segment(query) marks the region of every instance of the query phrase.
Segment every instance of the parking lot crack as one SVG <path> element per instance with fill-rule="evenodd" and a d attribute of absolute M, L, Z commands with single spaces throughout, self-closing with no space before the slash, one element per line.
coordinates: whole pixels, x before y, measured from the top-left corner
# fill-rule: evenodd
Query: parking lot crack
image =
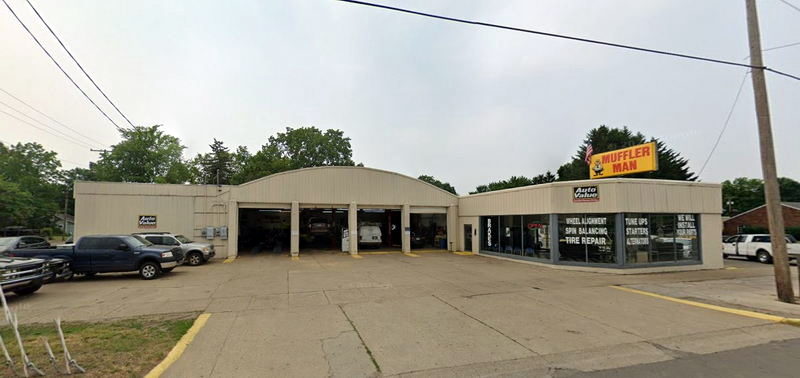
<path fill-rule="evenodd" d="M 433 297 L 445 304 L 449 306 L 460 313 L 474 320 L 484 326 L 494 331 L 515 343 L 516 344 L 535 355 L 540 355 L 540 354 L 521 343 L 519 341 L 487 323 L 467 313 L 456 306 L 450 303 L 434 294 Z"/>
<path fill-rule="evenodd" d="M 349 316 L 344 309 L 342 305 L 337 305 L 337 306 L 345 317 L 349 323 L 352 329 L 358 337 L 363 347 L 365 348 L 366 352 L 377 371 L 379 373 L 381 372 L 381 368 L 374 356 L 372 352 L 365 342 L 362 336 L 352 320 Z"/>

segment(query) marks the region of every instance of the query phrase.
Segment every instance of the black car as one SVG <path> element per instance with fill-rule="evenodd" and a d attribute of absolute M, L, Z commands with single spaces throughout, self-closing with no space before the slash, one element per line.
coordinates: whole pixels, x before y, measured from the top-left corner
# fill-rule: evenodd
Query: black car
<path fill-rule="evenodd" d="M 28 295 L 33 293 L 40 289 L 47 278 L 52 274 L 48 269 L 46 261 L 42 259 L 18 257 L 14 257 L 0 256 L 0 285 L 5 293 L 9 292 L 13 292 L 19 295 Z"/>

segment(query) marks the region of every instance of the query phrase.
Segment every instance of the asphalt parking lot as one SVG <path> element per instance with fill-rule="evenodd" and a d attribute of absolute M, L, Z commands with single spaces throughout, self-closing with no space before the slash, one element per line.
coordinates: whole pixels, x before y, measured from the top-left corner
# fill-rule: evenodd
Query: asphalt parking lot
<path fill-rule="evenodd" d="M 156 281 L 141 281 L 134 274 L 100 276 L 49 285 L 29 298 L 9 298 L 24 323 L 50 321 L 57 315 L 69 320 L 92 320 L 191 311 L 213 314 L 183 356 L 167 371 L 166 376 L 394 376 L 562 375 L 667 361 L 800 337 L 800 328 L 680 304 L 618 290 L 609 285 L 671 285 L 690 282 L 763 279 L 771 273 L 771 266 L 744 261 L 728 261 L 729 270 L 633 275 L 617 275 L 566 271 L 485 257 L 437 253 L 369 255 L 356 259 L 347 255 L 321 252 L 301 255 L 298 261 L 282 256 L 246 256 L 226 264 L 218 260 L 200 267 L 182 267 Z"/>

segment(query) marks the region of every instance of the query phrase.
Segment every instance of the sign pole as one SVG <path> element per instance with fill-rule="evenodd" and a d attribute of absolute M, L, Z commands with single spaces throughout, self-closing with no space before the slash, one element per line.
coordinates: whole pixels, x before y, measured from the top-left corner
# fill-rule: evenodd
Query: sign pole
<path fill-rule="evenodd" d="M 772 254 L 777 295 L 780 301 L 788 303 L 794 303 L 794 296 L 785 239 L 785 235 L 775 157 L 773 140 L 764 69 L 762 58 L 759 25 L 755 0 L 745 0 L 746 6 L 748 31 L 750 51 L 750 63 L 752 67 L 752 77 L 758 126 L 760 150 L 767 212 L 771 238 Z"/>

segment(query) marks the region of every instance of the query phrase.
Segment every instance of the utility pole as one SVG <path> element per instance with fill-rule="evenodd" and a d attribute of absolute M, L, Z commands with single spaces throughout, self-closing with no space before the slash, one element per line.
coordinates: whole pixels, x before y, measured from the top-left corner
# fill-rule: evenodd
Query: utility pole
<path fill-rule="evenodd" d="M 752 67 L 752 77 L 759 134 L 760 151 L 766 203 L 771 240 L 773 263 L 777 295 L 780 301 L 788 303 L 794 303 L 794 297 L 786 245 L 784 223 L 782 212 L 771 125 L 765 77 L 765 68 L 762 57 L 758 19 L 755 0 L 745 0 L 746 6 L 750 53 L 750 63 Z"/>
<path fill-rule="evenodd" d="M 67 229 L 67 221 L 68 203 L 68 199 L 69 189 L 65 190 L 65 198 L 64 211 L 63 230 L 64 236 L 66 239 Z"/>

